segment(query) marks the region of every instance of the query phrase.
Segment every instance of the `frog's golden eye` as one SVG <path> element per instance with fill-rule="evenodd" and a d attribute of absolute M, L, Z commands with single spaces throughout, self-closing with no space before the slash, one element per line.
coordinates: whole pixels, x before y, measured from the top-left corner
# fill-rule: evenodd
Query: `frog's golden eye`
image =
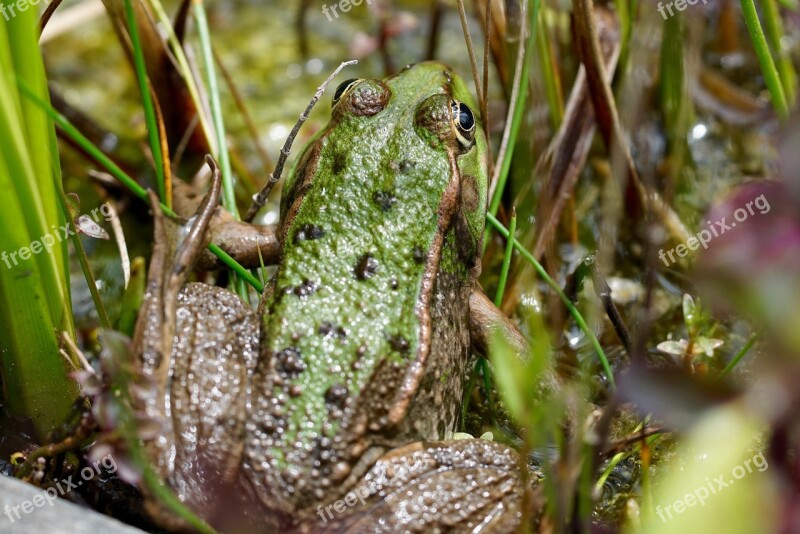
<path fill-rule="evenodd" d="M 474 142 L 476 127 L 476 122 L 472 110 L 465 104 L 457 100 L 452 100 L 451 104 L 452 120 L 457 137 L 464 150 L 468 150 Z"/>
<path fill-rule="evenodd" d="M 337 88 L 334 94 L 332 102 L 332 106 L 336 106 L 336 105 L 345 94 L 356 84 L 361 80 L 359 79 L 348 79 L 340 84 Z"/>

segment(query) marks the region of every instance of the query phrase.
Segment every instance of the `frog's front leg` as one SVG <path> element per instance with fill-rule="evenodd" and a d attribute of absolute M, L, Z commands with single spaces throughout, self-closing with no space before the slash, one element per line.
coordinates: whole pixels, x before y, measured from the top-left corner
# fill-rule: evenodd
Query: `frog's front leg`
<path fill-rule="evenodd" d="M 280 255 L 280 243 L 278 237 L 278 225 L 256 225 L 235 220 L 231 214 L 222 207 L 218 207 L 213 213 L 208 225 L 204 245 L 211 241 L 232 257 L 241 265 L 247 268 L 258 268 L 261 264 L 270 265 L 277 263 Z M 199 211 L 201 200 L 190 184 L 177 180 L 174 183 L 174 210 L 181 216 L 189 218 Z M 200 251 L 195 263 L 197 268 L 204 270 L 218 269 L 224 267 L 218 257 L 205 249 Z"/>
<path fill-rule="evenodd" d="M 525 489 L 520 470 L 519 457 L 513 449 L 499 443 L 478 439 L 468 439 L 439 442 L 415 443 L 385 454 L 355 487 L 339 500 L 319 506 L 315 517 L 308 518 L 301 528 L 303 532 L 474 532 L 516 532 L 521 524 L 525 503 L 532 508 L 526 516 L 533 517 L 541 503 L 524 499 Z"/>
<path fill-rule="evenodd" d="M 189 507 L 209 521 L 215 516 L 215 508 L 226 502 L 224 489 L 234 482 L 241 453 L 247 393 L 248 369 L 254 367 L 257 354 L 259 323 L 254 313 L 235 295 L 222 289 L 199 284 L 183 285 L 203 240 L 203 236 L 219 199 L 219 183 L 216 179 L 181 247 L 175 247 L 175 238 L 181 231 L 174 223 L 164 218 L 153 195 L 155 240 L 144 304 L 141 308 L 134 341 L 141 374 L 146 385 L 132 401 L 149 424 L 143 426 L 149 430 L 141 438 L 150 460 L 157 472 Z M 158 524 L 172 530 L 186 527 L 145 490 L 145 505 Z"/>
<path fill-rule="evenodd" d="M 485 294 L 479 286 L 472 289 L 469 300 L 470 314 L 470 335 L 472 344 L 475 349 L 492 360 L 491 354 L 493 337 L 498 334 L 502 335 L 510 346 L 517 354 L 523 362 L 527 362 L 532 356 L 528 342 L 524 336 L 510 319 L 503 314 Z M 537 390 L 541 399 L 558 391 L 561 386 L 552 364 L 548 361 L 541 374 Z"/>

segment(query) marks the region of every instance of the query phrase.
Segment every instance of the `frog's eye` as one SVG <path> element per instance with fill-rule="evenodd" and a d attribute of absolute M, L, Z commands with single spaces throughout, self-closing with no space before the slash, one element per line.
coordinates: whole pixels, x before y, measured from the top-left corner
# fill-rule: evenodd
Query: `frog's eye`
<path fill-rule="evenodd" d="M 332 106 L 336 106 L 339 101 L 346 93 L 350 88 L 360 81 L 359 79 L 348 79 L 340 84 L 337 88 L 335 92 L 333 97 Z"/>
<path fill-rule="evenodd" d="M 457 137 L 464 150 L 468 150 L 473 145 L 476 128 L 476 123 L 473 112 L 468 106 L 457 100 L 453 100 L 451 104 L 452 120 Z"/>

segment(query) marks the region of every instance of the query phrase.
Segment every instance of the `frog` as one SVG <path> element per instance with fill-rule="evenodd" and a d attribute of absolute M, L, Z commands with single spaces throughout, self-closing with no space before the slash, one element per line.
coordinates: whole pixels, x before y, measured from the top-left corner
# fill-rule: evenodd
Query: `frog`
<path fill-rule="evenodd" d="M 183 225 L 162 216 L 153 195 L 155 238 L 145 297 L 133 337 L 138 371 L 150 387 L 140 388 L 135 403 L 142 418 L 156 424 L 141 440 L 155 470 L 189 508 L 221 531 L 377 532 L 446 530 L 480 532 L 515 531 L 527 516 L 529 483 L 514 449 L 487 439 L 452 439 L 475 352 L 488 353 L 492 336 L 501 332 L 522 358 L 530 357 L 525 338 L 485 295 L 479 287 L 488 183 L 488 150 L 484 128 L 466 84 L 445 64 L 423 61 L 385 79 L 345 80 L 334 93 L 330 122 L 313 137 L 298 158 L 282 192 L 280 220 L 269 246 L 276 268 L 255 310 L 228 289 L 186 280 L 221 214 L 219 170 L 195 214 Z M 146 507 L 160 525 L 172 531 L 188 528 L 151 495 L 145 495 Z"/>

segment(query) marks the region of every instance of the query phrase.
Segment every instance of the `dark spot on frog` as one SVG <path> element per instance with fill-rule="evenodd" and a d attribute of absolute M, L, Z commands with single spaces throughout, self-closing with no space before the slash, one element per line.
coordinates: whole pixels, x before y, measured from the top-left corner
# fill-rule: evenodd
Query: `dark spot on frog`
<path fill-rule="evenodd" d="M 391 169 L 398 172 L 402 174 L 406 174 L 415 168 L 416 162 L 409 160 L 404 160 L 399 163 L 393 161 L 390 165 Z"/>
<path fill-rule="evenodd" d="M 318 288 L 317 283 L 308 279 L 304 279 L 301 284 L 298 285 L 291 289 L 297 297 L 305 297 L 313 293 Z"/>
<path fill-rule="evenodd" d="M 397 200 L 393 193 L 390 191 L 376 191 L 373 195 L 373 200 L 381 207 L 382 211 L 387 212 L 393 207 Z"/>
<path fill-rule="evenodd" d="M 348 388 L 341 384 L 334 384 L 327 389 L 324 395 L 325 401 L 330 405 L 339 409 L 343 409 L 346 403 L 349 393 Z"/>
<path fill-rule="evenodd" d="M 414 262 L 420 264 L 425 261 L 427 256 L 423 248 L 417 245 L 413 249 L 412 253 Z"/>
<path fill-rule="evenodd" d="M 299 375 L 305 368 L 305 367 L 300 350 L 296 347 L 288 347 L 278 352 L 275 357 L 276 359 L 276 369 L 281 373 L 293 378 Z"/>
<path fill-rule="evenodd" d="M 295 243 L 303 241 L 319 239 L 325 235 L 325 231 L 322 227 L 312 224 L 302 224 L 296 232 L 294 236 L 294 241 Z"/>
<path fill-rule="evenodd" d="M 340 151 L 334 153 L 332 167 L 332 172 L 337 175 L 341 173 L 345 169 L 347 161 L 346 158 L 346 154 Z"/>
<path fill-rule="evenodd" d="M 388 341 L 392 349 L 399 353 L 403 355 L 407 355 L 409 351 L 409 343 L 403 336 L 399 335 L 393 335 L 388 337 Z"/>
<path fill-rule="evenodd" d="M 396 277 L 392 277 L 390 281 L 390 288 L 393 290 L 397 290 L 399 286 L 399 283 Z"/>
<path fill-rule="evenodd" d="M 319 326 L 318 331 L 319 334 L 326 337 L 332 335 L 337 337 L 340 339 L 346 339 L 347 335 L 346 330 L 342 327 L 330 322 L 324 322 Z"/>
<path fill-rule="evenodd" d="M 302 387 L 296 384 L 291 384 L 288 390 L 290 397 L 295 398 L 296 398 L 302 395 Z"/>
<path fill-rule="evenodd" d="M 264 433 L 268 434 L 272 434 L 277 430 L 278 426 L 274 417 L 269 416 L 269 417 L 264 418 L 264 420 L 260 423 L 259 427 Z"/>
<path fill-rule="evenodd" d="M 379 267 L 379 262 L 368 253 L 364 253 L 358 260 L 354 268 L 354 272 L 357 279 L 363 281 L 368 279 L 375 275 Z"/>

